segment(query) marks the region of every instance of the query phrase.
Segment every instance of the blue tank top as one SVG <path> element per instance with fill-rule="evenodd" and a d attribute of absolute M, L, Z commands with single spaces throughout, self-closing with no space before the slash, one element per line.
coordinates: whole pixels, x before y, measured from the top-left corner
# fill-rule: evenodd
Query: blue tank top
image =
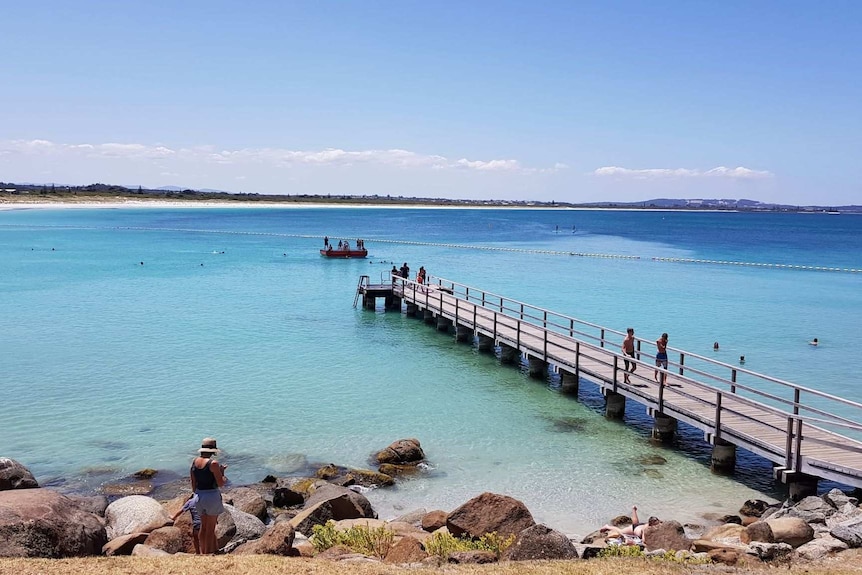
<path fill-rule="evenodd" d="M 194 476 L 197 490 L 208 490 L 217 489 L 218 487 L 215 476 L 214 475 L 210 468 L 210 461 L 208 461 L 206 466 L 202 469 L 196 467 L 193 462 L 191 466 L 191 471 Z"/>

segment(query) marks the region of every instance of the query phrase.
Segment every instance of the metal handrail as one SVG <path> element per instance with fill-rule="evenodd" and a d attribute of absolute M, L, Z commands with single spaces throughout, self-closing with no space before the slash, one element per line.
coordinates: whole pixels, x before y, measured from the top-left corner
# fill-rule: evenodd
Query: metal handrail
<path fill-rule="evenodd" d="M 793 408 L 793 415 L 802 419 L 798 412 L 801 410 L 831 418 L 827 420 L 806 416 L 805 420 L 820 423 L 828 423 L 852 429 L 862 429 L 856 422 L 813 406 L 804 404 L 800 401 L 802 393 L 862 410 L 862 404 L 824 392 L 719 361 L 680 349 L 668 347 L 668 353 L 679 354 L 681 362 L 669 361 L 669 367 L 679 368 L 679 376 L 692 384 L 713 392 L 717 389 L 696 380 L 685 377 L 686 373 L 692 373 L 730 387 L 729 393 L 740 399 L 745 399 L 760 407 L 767 407 L 781 414 L 786 414 L 781 410 L 746 398 L 737 392 L 742 391 L 768 399 Z M 493 312 L 518 322 L 513 328 L 517 330 L 520 339 L 520 323 L 523 322 L 578 342 L 576 335 L 586 340 L 594 341 L 597 345 L 585 341 L 581 343 L 607 353 L 606 343 L 611 343 L 607 338 L 607 334 L 624 335 L 623 332 L 585 321 L 477 288 L 442 278 L 433 278 L 434 283 L 451 291 L 451 295 Z M 792 400 L 757 389 L 739 382 L 737 378 L 740 373 L 793 391 L 794 396 Z M 684 362 L 686 358 L 695 359 L 708 365 L 730 371 L 731 379 L 700 369 Z M 651 358 L 656 356 L 640 350 L 641 342 L 653 343 L 641 338 L 636 338 L 639 355 Z M 601 331 L 599 336 L 575 329 L 575 325 Z M 651 369 L 650 365 L 634 358 L 623 358 L 622 354 L 615 355 Z M 542 353 L 547 356 L 547 340 Z M 433 283 L 429 280 L 424 287 L 428 287 Z M 414 284 L 410 279 L 404 281 Z"/>

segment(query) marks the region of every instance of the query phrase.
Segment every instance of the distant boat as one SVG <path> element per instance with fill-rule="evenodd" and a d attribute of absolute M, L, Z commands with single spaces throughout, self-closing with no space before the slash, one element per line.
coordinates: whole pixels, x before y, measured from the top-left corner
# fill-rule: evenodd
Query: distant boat
<path fill-rule="evenodd" d="M 368 253 L 366 248 L 358 249 L 353 249 L 333 248 L 331 245 L 329 248 L 320 250 L 320 255 L 329 258 L 339 258 L 343 259 L 354 258 L 366 258 Z"/>

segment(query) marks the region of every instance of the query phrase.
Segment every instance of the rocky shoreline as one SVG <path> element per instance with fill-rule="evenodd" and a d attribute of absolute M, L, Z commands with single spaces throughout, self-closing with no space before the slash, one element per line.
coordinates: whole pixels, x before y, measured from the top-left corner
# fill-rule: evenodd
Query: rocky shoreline
<path fill-rule="evenodd" d="M 375 453 L 378 470 L 351 469 L 330 464 L 319 467 L 312 476 L 266 477 L 260 483 L 222 488 L 226 511 L 219 516 L 217 531 L 220 554 L 265 554 L 356 562 L 432 565 L 544 559 L 579 560 L 611 555 L 658 557 L 686 563 L 717 563 L 746 566 L 763 563 L 787 565 L 793 562 L 819 562 L 862 547 L 862 509 L 857 498 L 835 489 L 823 495 L 774 505 L 758 500 L 745 501 L 737 515 L 705 516 L 702 524 L 682 524 L 668 517 L 645 527 L 638 537 L 624 536 L 615 528 L 598 529 L 586 537 L 574 539 L 548 526 L 537 524 L 524 504 L 504 494 L 483 493 L 452 510 L 428 510 L 421 507 L 388 521 L 380 520 L 362 491 L 390 486 L 420 471 L 425 457 L 418 439 L 402 439 Z M 40 486 L 26 467 L 17 461 L 0 457 L 0 557 L 36 557 L 51 558 L 129 555 L 152 556 L 194 552 L 190 515 L 183 512 L 173 521 L 191 492 L 187 479 L 176 480 L 154 491 L 150 480 L 158 471 L 141 469 L 131 481 L 111 486 L 98 496 L 68 495 Z M 608 523 L 625 532 L 632 518 L 619 515 Z M 372 543 L 360 552 L 346 540 L 355 536 Z"/>

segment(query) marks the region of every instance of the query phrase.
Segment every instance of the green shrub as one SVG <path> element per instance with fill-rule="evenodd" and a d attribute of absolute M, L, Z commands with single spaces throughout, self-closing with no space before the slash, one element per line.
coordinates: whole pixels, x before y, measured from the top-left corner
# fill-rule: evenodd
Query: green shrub
<path fill-rule="evenodd" d="M 599 557 L 603 558 L 610 557 L 644 557 L 644 551 L 637 545 L 611 545 L 606 547 L 599 552 Z"/>
<path fill-rule="evenodd" d="M 504 537 L 493 532 L 484 535 L 477 540 L 473 540 L 467 537 L 455 537 L 449 533 L 441 532 L 436 532 L 425 542 L 425 549 L 430 554 L 445 558 L 452 552 L 479 550 L 493 552 L 497 558 L 515 541 L 515 536 Z"/>
<path fill-rule="evenodd" d="M 344 545 L 353 551 L 364 555 L 384 558 L 394 543 L 394 533 L 384 527 L 372 528 L 364 526 L 353 526 L 346 530 L 337 530 L 334 521 L 330 520 L 324 525 L 314 525 L 313 530 L 312 543 L 319 552 L 337 545 Z"/>

